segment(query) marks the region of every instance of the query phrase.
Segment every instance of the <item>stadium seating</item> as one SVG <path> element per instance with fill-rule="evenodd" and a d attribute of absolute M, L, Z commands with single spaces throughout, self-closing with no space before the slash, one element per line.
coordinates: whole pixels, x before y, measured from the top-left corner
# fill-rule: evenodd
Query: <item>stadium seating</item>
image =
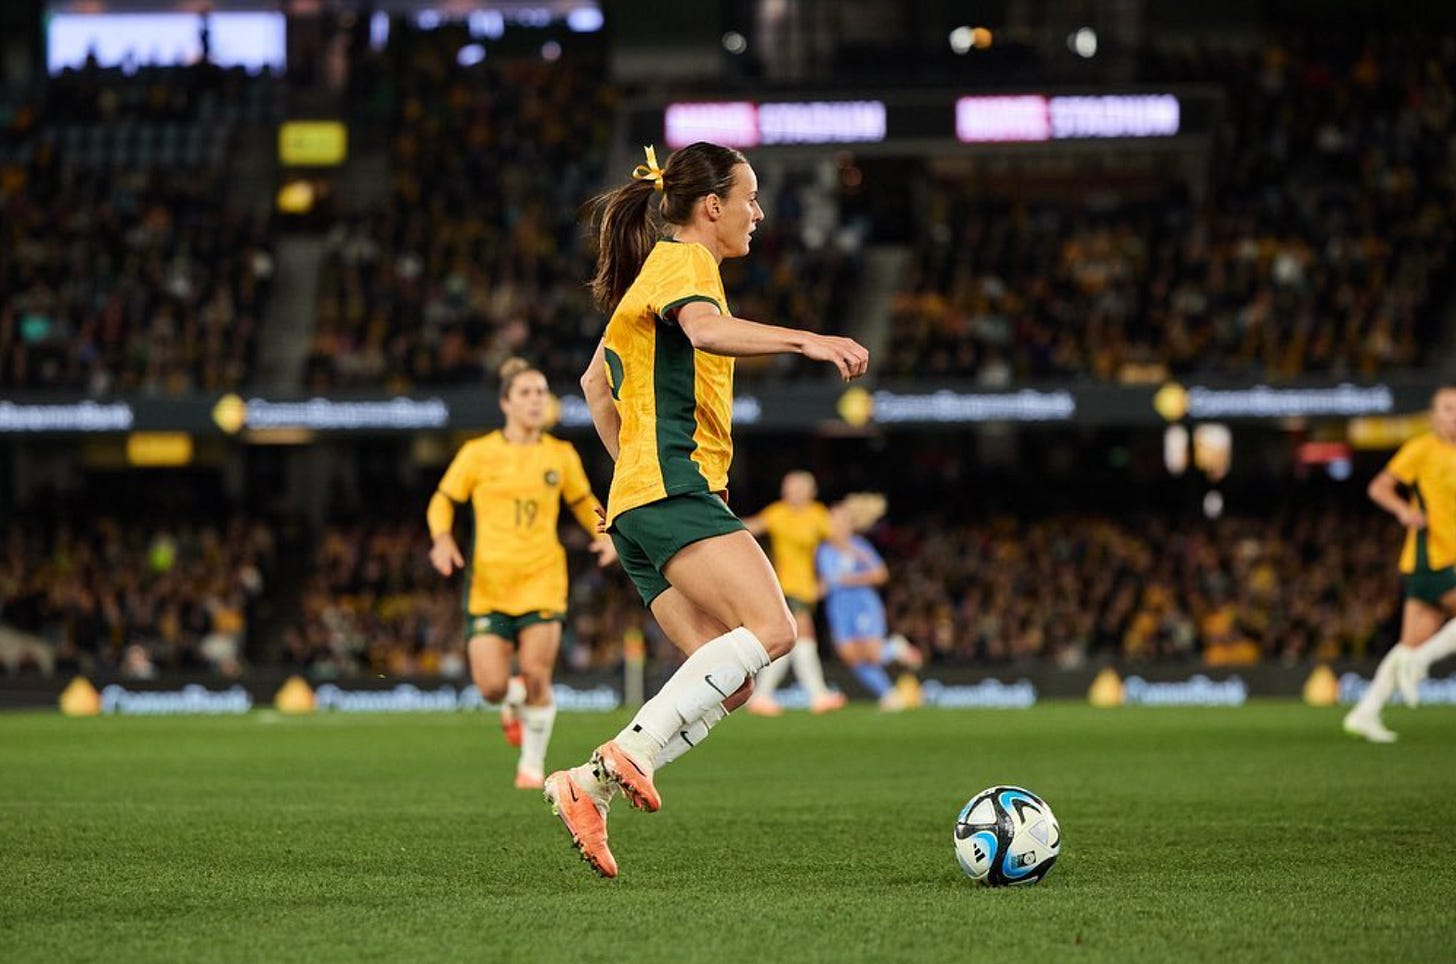
<path fill-rule="evenodd" d="M 884 372 L 974 375 L 987 383 L 1066 376 L 1132 381 L 1193 374 L 1286 379 L 1304 375 L 1362 376 L 1422 366 L 1450 291 L 1443 279 L 1451 258 L 1456 192 L 1450 173 L 1456 54 L 1431 42 L 1375 39 L 1352 60 L 1276 45 L 1238 57 L 1161 57 L 1149 70 L 1157 79 L 1215 81 L 1225 88 L 1228 119 L 1216 146 L 1207 197 L 1176 191 L 1151 203 L 1054 204 L 980 198 L 953 184 L 937 184 L 922 214 L 923 228 L 909 277 L 896 301 L 891 354 Z"/>
<path fill-rule="evenodd" d="M 57 77 L 40 95 L 9 113 L 10 124 L 0 137 L 0 385 L 12 389 L 72 389 L 95 395 L 132 391 L 179 393 L 235 388 L 248 381 L 274 269 L 267 220 L 238 210 L 230 198 L 227 160 L 238 138 L 237 123 L 258 123 L 276 116 L 279 86 L 273 80 L 202 68 L 145 70 L 131 78 L 119 71 L 82 70 Z"/>

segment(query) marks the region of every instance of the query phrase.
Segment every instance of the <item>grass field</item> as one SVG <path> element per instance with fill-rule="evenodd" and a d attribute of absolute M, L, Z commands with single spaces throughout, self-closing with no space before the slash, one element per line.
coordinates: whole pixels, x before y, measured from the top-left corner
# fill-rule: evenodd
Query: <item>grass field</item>
<path fill-rule="evenodd" d="M 617 808 L 610 828 L 623 876 L 611 883 L 590 876 L 538 795 L 511 789 L 512 756 L 486 715 L 76 720 L 40 714 L 0 714 L 0 961 L 109 960 L 1012 960 L 1450 960 L 1456 953 L 1456 710 L 1391 711 L 1402 742 L 1381 748 L 1341 737 L 1337 712 L 1269 702 L 1242 709 L 1095 709 L 1056 703 L 1021 712 L 927 710 L 888 718 L 858 707 L 826 718 L 732 719 L 697 753 L 661 774 L 664 810 L 651 816 Z M 1054 806 L 1066 835 L 1061 860 L 1043 885 L 1020 890 L 979 890 L 959 875 L 950 846 L 955 812 L 971 793 L 999 781 L 1036 789 Z M 562 714 L 551 760 L 574 762 L 623 718 Z"/>

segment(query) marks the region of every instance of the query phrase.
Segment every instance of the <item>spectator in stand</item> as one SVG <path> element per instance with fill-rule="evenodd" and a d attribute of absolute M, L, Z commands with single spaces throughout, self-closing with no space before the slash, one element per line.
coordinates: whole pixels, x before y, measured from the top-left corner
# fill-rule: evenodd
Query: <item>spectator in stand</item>
<path fill-rule="evenodd" d="M 1372 37 L 1355 58 L 1279 44 L 1243 57 L 1167 59 L 1156 71 L 1171 78 L 1224 84 L 1229 119 L 1215 152 L 1211 190 L 1202 201 L 1181 195 L 1095 207 L 1066 203 L 990 203 L 945 183 L 933 186 L 910 275 L 894 305 L 894 332 L 888 372 L 974 377 L 991 386 L 1016 378 L 1088 376 L 1106 380 L 1149 381 L 1184 374 L 1287 379 L 1301 375 L 1363 376 L 1415 366 L 1446 304 L 1456 209 L 1456 144 L 1447 136 L 1456 115 L 1456 49 L 1434 38 Z"/>
<path fill-rule="evenodd" d="M 228 201 L 227 145 L 234 119 L 268 120 L 278 87 L 272 80 L 201 67 L 146 71 L 132 79 L 117 71 L 71 71 L 48 84 L 42 95 L 11 113 L 0 135 L 0 386 L 9 389 L 70 389 L 97 395 L 121 392 L 175 393 L 235 389 L 249 379 L 274 267 L 265 219 L 236 210 Z"/>
<path fill-rule="evenodd" d="M 234 677 L 243 671 L 250 617 L 263 595 L 277 552 L 269 527 L 238 518 L 221 528 L 210 525 L 125 526 L 110 518 L 98 518 L 72 529 L 70 523 L 49 525 L 25 519 L 8 529 L 0 558 L 0 618 L 16 628 L 39 636 L 54 645 L 58 667 L 139 676 L 159 670 L 207 670 Z"/>
<path fill-rule="evenodd" d="M 1060 516 L 1033 522 L 1002 518 L 972 525 L 948 526 L 935 519 L 884 526 L 879 535 L 888 563 L 899 575 L 885 590 L 891 625 L 944 662 L 1003 663 L 1047 659 L 1072 667 L 1097 657 L 1136 662 L 1201 660 L 1210 665 L 1364 656 L 1400 602 L 1397 581 L 1381 567 L 1393 549 L 1379 519 L 1322 509 L 1287 511 L 1274 519 L 1230 517 L 1211 522 L 1145 516 L 1121 521 L 1101 516 Z M 1324 536 L 1336 522 L 1358 537 L 1333 544 Z"/>

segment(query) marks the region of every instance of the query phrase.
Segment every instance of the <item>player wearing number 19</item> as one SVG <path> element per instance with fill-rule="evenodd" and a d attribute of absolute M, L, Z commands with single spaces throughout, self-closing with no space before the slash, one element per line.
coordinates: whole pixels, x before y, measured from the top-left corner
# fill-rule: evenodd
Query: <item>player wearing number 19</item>
<path fill-rule="evenodd" d="M 485 700 L 503 703 L 502 721 L 507 740 L 521 747 L 515 786 L 535 790 L 543 785 L 545 756 L 556 714 L 550 686 L 567 603 L 567 564 L 557 530 L 559 507 L 563 500 L 591 537 L 600 565 L 608 565 L 617 557 L 610 539 L 597 533 L 597 505 L 576 449 L 543 431 L 550 399 L 545 376 L 521 359 L 510 359 L 501 369 L 500 405 L 505 417 L 505 428 L 466 443 L 452 461 L 428 506 L 427 519 L 432 538 L 431 563 L 445 577 L 465 567 L 467 653 L 472 678 Z M 473 546 L 468 566 L 452 534 L 455 505 L 469 500 L 474 514 Z M 513 649 L 520 667 L 519 677 L 510 676 Z"/>

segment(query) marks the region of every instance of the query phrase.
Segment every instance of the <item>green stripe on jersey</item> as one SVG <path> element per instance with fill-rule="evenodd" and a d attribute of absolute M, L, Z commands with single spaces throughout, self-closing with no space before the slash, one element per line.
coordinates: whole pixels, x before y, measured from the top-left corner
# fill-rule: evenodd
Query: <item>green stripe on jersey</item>
<path fill-rule="evenodd" d="M 697 491 L 708 492 L 707 481 L 691 457 L 696 448 L 694 436 L 696 429 L 695 363 L 693 345 L 680 329 L 673 325 L 659 324 L 655 326 L 654 363 L 654 385 L 658 458 L 666 495 Z"/>
<path fill-rule="evenodd" d="M 620 401 L 624 372 L 622 360 L 616 352 L 610 349 L 604 349 L 604 360 L 608 370 L 611 394 L 614 399 Z"/>

